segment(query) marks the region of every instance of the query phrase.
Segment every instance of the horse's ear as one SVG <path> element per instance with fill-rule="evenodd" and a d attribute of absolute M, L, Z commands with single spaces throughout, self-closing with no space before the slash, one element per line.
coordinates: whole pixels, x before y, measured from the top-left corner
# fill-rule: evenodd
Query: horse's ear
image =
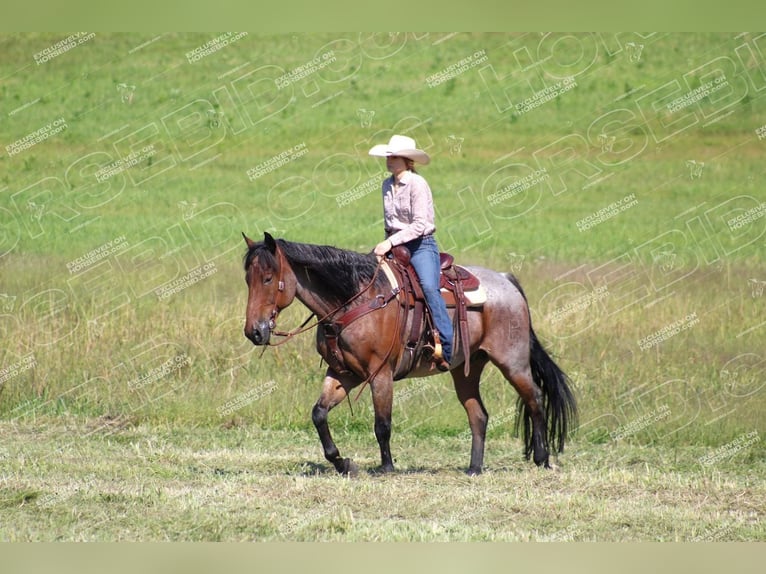
<path fill-rule="evenodd" d="M 255 242 L 250 239 L 243 231 L 242 234 L 242 235 L 248 247 L 248 248 L 252 248 L 255 244 Z"/>
<path fill-rule="evenodd" d="M 276 241 L 268 232 L 264 232 L 264 243 L 268 249 L 272 254 L 275 254 L 277 249 L 277 245 Z"/>

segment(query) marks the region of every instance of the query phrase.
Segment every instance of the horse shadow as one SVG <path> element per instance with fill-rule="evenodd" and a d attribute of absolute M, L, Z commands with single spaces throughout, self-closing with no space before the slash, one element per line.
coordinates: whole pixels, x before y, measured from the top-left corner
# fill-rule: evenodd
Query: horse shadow
<path fill-rule="evenodd" d="M 433 476 L 452 473 L 465 475 L 467 471 L 467 467 L 456 466 L 434 467 L 422 465 L 410 465 L 404 468 L 397 468 L 392 471 L 383 471 L 380 467 L 372 466 L 368 467 L 362 466 L 358 466 L 358 471 L 354 478 L 362 477 L 379 478 L 402 476 Z M 283 473 L 287 475 L 305 477 L 303 478 L 337 476 L 338 472 L 333 465 L 308 461 L 304 461 L 299 464 L 297 469 L 288 469 Z"/>

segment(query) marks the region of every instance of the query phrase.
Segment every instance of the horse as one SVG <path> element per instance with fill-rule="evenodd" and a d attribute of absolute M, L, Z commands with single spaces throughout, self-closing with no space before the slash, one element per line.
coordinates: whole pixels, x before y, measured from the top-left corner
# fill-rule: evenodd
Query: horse
<path fill-rule="evenodd" d="M 247 248 L 243 261 L 248 293 L 244 334 L 255 346 L 271 345 L 272 335 L 294 335 L 275 330 L 279 313 L 297 298 L 316 316 L 318 327 L 327 326 L 332 318 L 364 305 L 373 310 L 364 310 L 338 334 L 332 350 L 328 341 L 332 335 L 328 329 L 316 328 L 316 349 L 328 365 L 320 394 L 310 413 L 326 458 L 341 475 L 355 475 L 359 469 L 351 459 L 342 457 L 332 437 L 328 423 L 328 413 L 348 397 L 353 389 L 364 383 L 369 383 L 374 411 L 374 433 L 380 448 L 381 472 L 392 472 L 394 468 L 390 447 L 395 366 L 403 351 L 399 334 L 399 304 L 392 297 L 391 280 L 379 270 L 382 264 L 373 253 L 364 254 L 331 246 L 300 243 L 274 238 L 266 231 L 263 242 L 255 242 L 243 233 Z M 514 275 L 474 266 L 465 267 L 478 277 L 486 292 L 486 300 L 482 307 L 468 309 L 470 341 L 468 356 L 456 345 L 450 368 L 456 394 L 466 412 L 472 437 L 468 475 L 478 475 L 483 471 L 485 438 L 489 416 L 480 394 L 480 377 L 485 366 L 491 361 L 518 393 L 516 431 L 523 425 L 523 456 L 528 460 L 531 454 L 536 465 L 550 469 L 549 450 L 563 452 L 565 441 L 576 423 L 577 405 L 567 376 L 546 351 L 532 328 L 527 298 Z M 424 358 L 410 372 L 408 377 L 423 377 L 442 373 Z M 330 353 L 339 351 L 346 369 L 340 373 Z"/>

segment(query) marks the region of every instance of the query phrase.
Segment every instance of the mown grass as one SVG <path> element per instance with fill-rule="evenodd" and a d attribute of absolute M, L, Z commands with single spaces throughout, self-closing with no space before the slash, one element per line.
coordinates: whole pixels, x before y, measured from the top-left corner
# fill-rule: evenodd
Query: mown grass
<path fill-rule="evenodd" d="M 192 64 L 184 54 L 212 39 L 207 35 L 101 35 L 38 67 L 32 56 L 62 38 L 27 34 L 0 38 L 0 150 L 61 117 L 66 130 L 16 155 L 0 154 L 0 365 L 0 406 L 3 427 L 0 460 L 7 468 L 3 503 L 18 519 L 4 538 L 205 539 L 463 539 L 524 540 L 551 538 L 592 540 L 712 538 L 716 513 L 727 540 L 753 540 L 763 533 L 750 523 L 749 497 L 730 502 L 735 487 L 763 499 L 749 480 L 764 476 L 764 294 L 763 217 L 734 230 L 730 219 L 763 204 L 763 144 L 756 131 L 766 123 L 766 106 L 757 79 L 766 64 L 755 57 L 742 65 L 736 51 L 754 35 L 698 34 L 612 35 L 250 35 Z M 242 337 L 245 299 L 241 231 L 368 251 L 382 235 L 377 187 L 382 165 L 365 154 L 370 145 L 387 140 L 393 130 L 411 133 L 435 160 L 422 170 L 435 192 L 439 243 L 461 261 L 516 273 L 527 292 L 536 332 L 570 377 L 579 402 L 581 426 L 538 500 L 522 485 L 541 482 L 512 433 L 516 393 L 489 367 L 481 389 L 490 414 L 488 476 L 472 482 L 460 475 L 468 460 L 467 422 L 447 376 L 398 382 L 394 410 L 394 452 L 402 472 L 386 478 L 362 475 L 361 484 L 346 483 L 327 473 L 309 417 L 323 373 L 309 333 L 263 354 Z M 366 469 L 377 464 L 368 390 L 330 415 L 342 453 L 357 457 Z M 246 86 L 242 77 L 263 65 L 288 72 L 329 51 L 338 61 L 283 91 Z M 385 505 L 358 500 L 348 515 L 315 494 L 329 485 L 412 502 L 381 531 Z M 646 95 L 671 83 L 680 97 L 722 73 L 731 88 L 672 115 Z M 509 106 L 574 73 L 577 87 L 523 114 Z M 149 142 L 156 155 L 98 185 L 95 171 Z M 433 88 L 426 80 L 463 59 L 485 54 L 492 70 L 476 66 Z M 247 171 L 300 144 L 303 156 L 252 181 Z M 292 490 L 298 483 L 308 497 L 251 503 L 271 488 Z M 125 246 L 72 272 L 78 259 L 117 239 Z M 213 273 L 164 297 L 161 288 L 202 268 Z M 150 444 L 151 461 L 135 470 L 117 460 Z M 627 198 L 633 203 L 586 230 L 581 223 Z M 282 328 L 299 325 L 307 312 L 296 304 L 279 316 Z M 514 184 L 543 167 L 548 178 L 520 191 Z M 722 448 L 731 454 L 712 466 L 700 465 L 699 457 Z M 369 192 L 341 208 L 336 199 L 360 185 Z M 428 500 L 452 498 L 452 490 L 467 498 L 442 511 Z M 707 510 L 697 493 L 712 488 L 722 501 Z M 195 459 L 210 441 L 213 472 Z M 97 517 L 78 531 L 75 506 Z M 472 495 L 485 511 L 455 524 L 470 509 Z M 202 520 L 204 500 L 212 500 L 221 511 Z M 638 59 L 628 57 L 627 41 L 645 44 Z M 64 448 L 68 471 L 48 464 Z M 310 509 L 318 519 L 285 529 Z M 238 502 L 222 503 L 211 481 Z M 180 523 L 177 528 L 160 516 L 168 507 Z M 36 447 L 32 438 L 41 423 L 47 435 Z M 363 110 L 376 112 L 368 126 L 359 120 Z M 519 528 L 496 525 L 523 515 Z M 499 203 L 490 199 L 501 191 L 517 190 Z M 599 502 L 599 488 L 615 495 Z"/>
<path fill-rule="evenodd" d="M 489 442 L 487 473 L 475 479 L 462 473 L 464 441 L 453 438 L 399 436 L 395 440 L 399 472 L 382 476 L 370 471 L 378 464 L 369 443 L 357 432 L 338 432 L 339 437 L 362 465 L 363 471 L 355 480 L 340 478 L 329 465 L 312 463 L 318 449 L 313 433 L 297 430 L 260 430 L 242 427 L 220 430 L 134 424 L 125 420 L 78 420 L 63 418 L 39 420 L 36 428 L 4 424 L 6 474 L 0 487 L 0 504 L 6 517 L 0 530 L 2 541 L 50 540 L 105 541 L 156 540 L 181 541 L 681 541 L 756 541 L 765 536 L 760 514 L 766 495 L 762 480 L 763 460 L 747 449 L 710 467 L 701 467 L 696 459 L 706 451 L 698 448 L 673 449 L 666 446 L 618 448 L 579 444 L 555 471 L 545 472 L 519 460 L 515 443 L 506 436 Z"/>

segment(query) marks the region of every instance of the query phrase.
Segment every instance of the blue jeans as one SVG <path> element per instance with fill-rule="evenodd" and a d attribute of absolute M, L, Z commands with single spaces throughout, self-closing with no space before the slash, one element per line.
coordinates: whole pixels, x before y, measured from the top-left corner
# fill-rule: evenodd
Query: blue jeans
<path fill-rule="evenodd" d="M 453 326 L 439 288 L 440 266 L 439 251 L 436 241 L 433 236 L 425 236 L 403 244 L 411 251 L 411 264 L 415 269 L 423 289 L 426 302 L 431 312 L 435 327 L 438 331 L 440 336 L 444 358 L 449 362 L 452 358 Z"/>

